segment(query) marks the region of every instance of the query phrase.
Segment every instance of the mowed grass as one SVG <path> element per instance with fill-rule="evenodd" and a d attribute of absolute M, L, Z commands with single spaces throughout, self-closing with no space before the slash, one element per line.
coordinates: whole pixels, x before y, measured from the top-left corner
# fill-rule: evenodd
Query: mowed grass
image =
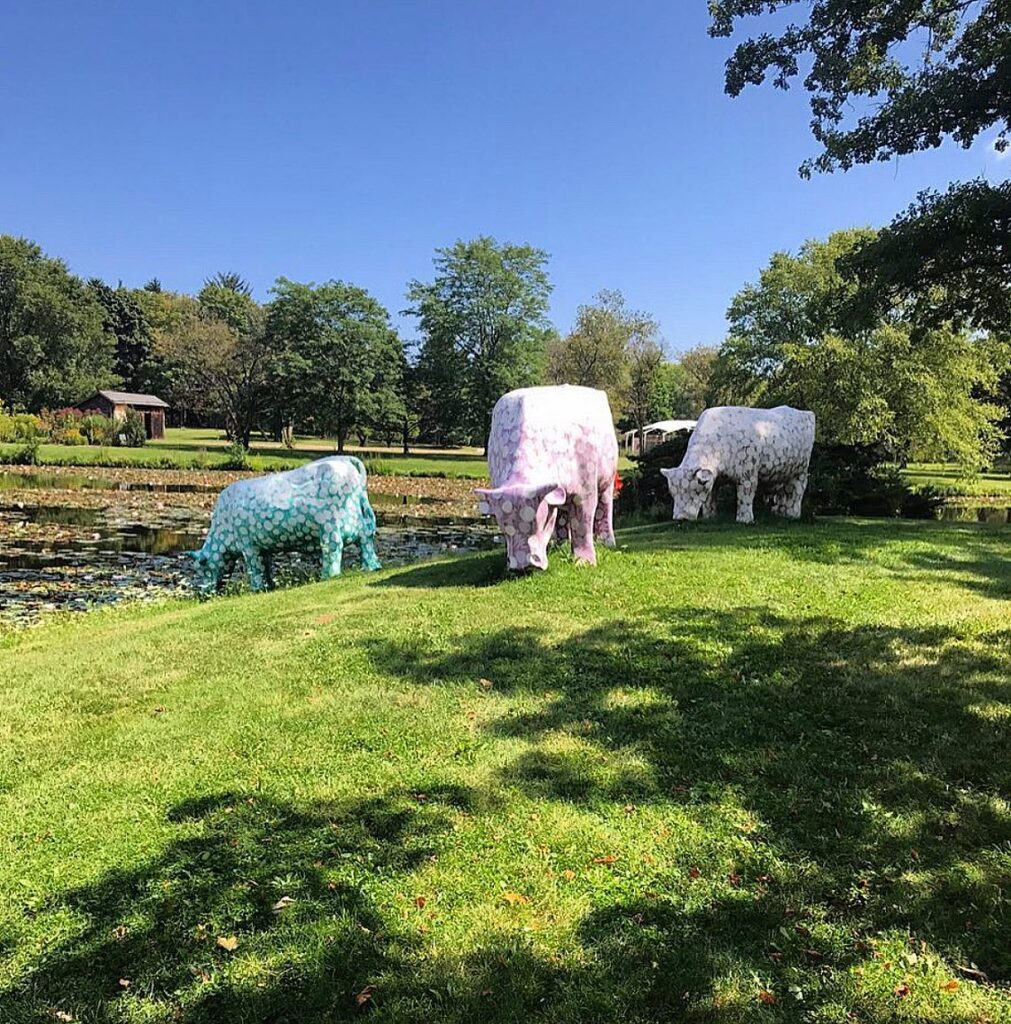
<path fill-rule="evenodd" d="M 1011 498 L 1011 472 L 1004 466 L 968 477 L 961 468 L 953 464 L 911 464 L 902 470 L 902 475 L 912 487 L 932 486 L 951 496 L 972 497 L 1004 497 Z"/>
<path fill-rule="evenodd" d="M 1011 565 L 1008 532 L 938 523 L 817 522 L 812 524 L 655 526 L 626 532 L 594 571 L 577 567 L 555 551 L 549 573 L 505 580 L 499 552 L 259 595 L 90 614 L 6 638 L 0 655 L 0 1020 L 210 1024 L 371 1020 L 390 1022 L 1010 1021 L 1011 761 Z"/>
<path fill-rule="evenodd" d="M 197 470 L 234 469 L 221 445 L 202 447 L 198 442 L 179 447 L 162 442 L 150 442 L 142 447 L 132 448 L 42 444 L 38 450 L 38 460 L 42 465 L 87 467 L 91 466 Z M 487 465 L 483 457 L 470 454 L 416 452 L 406 455 L 394 449 L 387 451 L 377 449 L 359 450 L 349 447 L 345 454 L 358 455 L 365 460 L 375 475 L 479 479 L 487 478 Z M 335 454 L 334 449 L 287 449 L 282 446 L 254 445 L 249 460 L 250 469 L 264 472 L 292 468 L 321 457 Z M 0 464 L 11 459 L 23 446 L 19 444 L 0 443 Z"/>

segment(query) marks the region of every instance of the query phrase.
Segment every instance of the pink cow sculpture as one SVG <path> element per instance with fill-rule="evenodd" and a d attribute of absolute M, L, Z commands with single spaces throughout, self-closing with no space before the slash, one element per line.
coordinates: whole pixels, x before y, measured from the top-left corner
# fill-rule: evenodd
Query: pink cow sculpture
<path fill-rule="evenodd" d="M 492 489 L 477 489 L 482 512 L 494 514 L 505 537 L 510 570 L 547 569 L 547 545 L 554 535 L 568 534 L 575 559 L 596 565 L 594 537 L 613 548 L 613 499 L 619 451 L 607 396 L 603 391 L 580 386 L 562 385 L 519 389 L 503 395 L 494 406 L 488 445 L 488 462 Z"/>

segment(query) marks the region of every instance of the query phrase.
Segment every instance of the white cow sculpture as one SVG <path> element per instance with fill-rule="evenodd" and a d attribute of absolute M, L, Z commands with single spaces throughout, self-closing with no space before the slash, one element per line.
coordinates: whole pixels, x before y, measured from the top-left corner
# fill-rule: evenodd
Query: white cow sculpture
<path fill-rule="evenodd" d="M 759 483 L 769 492 L 771 509 L 775 514 L 798 519 L 808 479 L 808 470 L 815 434 L 815 417 L 813 413 L 784 406 L 768 409 L 727 406 L 706 409 L 699 418 L 680 466 L 661 470 L 673 499 L 673 520 L 690 520 L 715 515 L 715 485 L 718 479 L 731 480 L 737 487 L 737 522 L 753 523 L 753 503 Z"/>

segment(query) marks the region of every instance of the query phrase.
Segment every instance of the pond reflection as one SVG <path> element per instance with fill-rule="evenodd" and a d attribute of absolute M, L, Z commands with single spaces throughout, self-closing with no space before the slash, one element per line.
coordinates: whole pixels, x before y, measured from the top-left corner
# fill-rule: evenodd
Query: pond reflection
<path fill-rule="evenodd" d="M 56 609 L 76 610 L 99 605 L 192 592 L 192 563 L 186 552 L 201 547 L 210 519 L 208 511 L 174 507 L 145 510 L 143 522 L 135 509 L 28 505 L 0 510 L 0 619 L 25 621 Z M 486 548 L 494 544 L 494 532 L 486 521 L 453 517 L 413 516 L 403 508 L 421 501 L 377 501 L 377 550 L 385 566 L 401 565 L 450 552 Z M 275 577 L 282 586 L 316 579 L 319 561 L 304 554 L 279 554 L 275 560 Z M 344 568 L 357 569 L 360 561 L 357 546 L 349 544 L 344 553 Z M 227 582 L 226 589 L 240 590 L 245 584 L 240 562 Z"/>

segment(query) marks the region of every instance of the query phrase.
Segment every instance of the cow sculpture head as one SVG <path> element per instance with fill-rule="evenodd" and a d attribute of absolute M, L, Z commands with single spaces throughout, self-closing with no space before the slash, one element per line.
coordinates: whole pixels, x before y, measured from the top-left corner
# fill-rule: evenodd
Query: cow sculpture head
<path fill-rule="evenodd" d="M 547 545 L 553 534 L 559 507 L 565 504 L 566 493 L 563 487 L 553 483 L 538 485 L 513 485 L 492 489 L 474 489 L 481 500 L 481 512 L 493 513 L 506 540 L 508 565 L 511 570 L 547 569 Z"/>
<path fill-rule="evenodd" d="M 661 472 L 667 480 L 669 491 L 673 500 L 673 521 L 696 520 L 702 508 L 710 498 L 716 479 L 716 473 L 710 469 L 699 467 L 691 468 L 676 467 L 672 468 L 662 468 Z"/>

